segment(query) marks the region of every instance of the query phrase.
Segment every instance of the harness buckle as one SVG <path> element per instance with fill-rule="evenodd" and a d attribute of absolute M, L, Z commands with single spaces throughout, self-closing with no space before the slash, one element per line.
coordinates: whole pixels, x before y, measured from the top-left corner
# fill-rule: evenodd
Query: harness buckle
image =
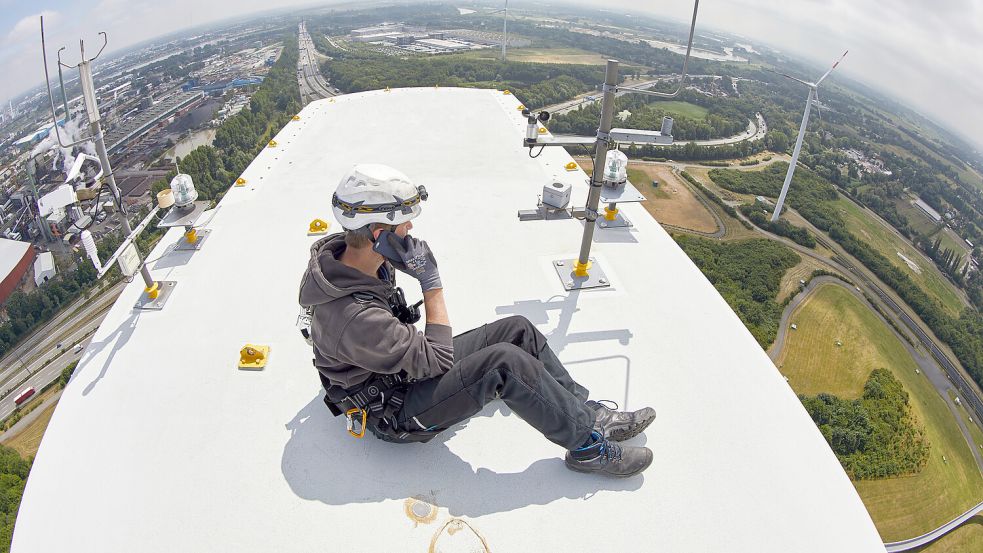
<path fill-rule="evenodd" d="M 367 411 L 357 407 L 347 410 L 345 414 L 347 420 L 346 423 L 348 433 L 355 438 L 361 438 L 365 435 L 367 415 Z M 352 416 L 361 413 L 360 420 L 354 416 Z"/>

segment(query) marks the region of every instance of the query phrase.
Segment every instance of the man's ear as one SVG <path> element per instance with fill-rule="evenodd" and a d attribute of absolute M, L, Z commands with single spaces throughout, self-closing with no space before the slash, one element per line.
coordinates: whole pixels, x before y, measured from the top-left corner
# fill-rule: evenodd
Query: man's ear
<path fill-rule="evenodd" d="M 380 228 L 376 228 L 371 231 L 372 232 L 373 240 L 378 240 L 379 236 L 385 229 Z"/>

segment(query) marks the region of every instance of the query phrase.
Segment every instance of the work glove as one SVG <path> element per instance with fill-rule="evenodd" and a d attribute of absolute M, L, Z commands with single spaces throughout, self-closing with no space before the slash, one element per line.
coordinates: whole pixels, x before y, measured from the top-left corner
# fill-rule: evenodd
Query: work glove
<path fill-rule="evenodd" d="M 402 238 L 389 231 L 383 231 L 373 245 L 375 251 L 389 260 L 395 268 L 408 274 L 419 281 L 423 292 L 441 288 L 442 286 L 436 262 L 432 252 L 426 242 L 417 239 L 409 235 Z"/>

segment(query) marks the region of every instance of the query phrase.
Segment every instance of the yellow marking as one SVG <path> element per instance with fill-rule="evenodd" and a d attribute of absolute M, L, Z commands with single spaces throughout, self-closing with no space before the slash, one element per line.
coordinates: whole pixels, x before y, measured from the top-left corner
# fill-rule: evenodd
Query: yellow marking
<path fill-rule="evenodd" d="M 235 182 L 235 186 L 244 186 L 247 182 L 247 180 L 241 177 L 238 177 Z"/>
<path fill-rule="evenodd" d="M 151 286 L 145 288 L 145 292 L 149 299 L 156 299 L 159 294 L 159 282 L 155 281 Z"/>
<path fill-rule="evenodd" d="M 569 171 L 575 171 L 578 169 L 578 165 L 575 162 L 571 161 L 572 162 L 568 162 L 565 166 L 565 169 Z"/>
<path fill-rule="evenodd" d="M 267 363 L 270 350 L 270 346 L 247 344 L 240 350 L 240 358 L 238 367 L 241 369 L 249 369 L 256 370 L 264 368 Z"/>
<path fill-rule="evenodd" d="M 317 235 L 326 234 L 328 229 L 330 225 L 325 221 L 321 219 L 317 218 L 310 222 L 308 235 Z"/>
<path fill-rule="evenodd" d="M 584 277 L 588 276 L 588 271 L 593 263 L 589 261 L 583 264 L 582 265 L 579 261 L 575 263 L 573 272 L 575 276 L 580 277 Z"/>

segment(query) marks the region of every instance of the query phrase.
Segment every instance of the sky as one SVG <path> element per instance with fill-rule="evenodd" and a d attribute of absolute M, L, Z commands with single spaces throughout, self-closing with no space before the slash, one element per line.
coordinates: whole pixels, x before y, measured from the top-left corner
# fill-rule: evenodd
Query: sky
<path fill-rule="evenodd" d="M 889 2 L 866 0 L 703 0 L 697 25 L 747 37 L 826 67 L 847 48 L 851 53 L 836 71 L 892 95 L 943 126 L 952 129 L 983 149 L 983 0 L 893 0 Z M 43 81 L 37 16 L 44 13 L 51 57 L 64 44 L 70 64 L 77 60 L 77 39 L 84 38 L 94 47 L 99 44 L 98 30 L 110 33 L 110 51 L 199 24 L 271 9 L 267 0 L 67 0 L 0 0 L 0 95 L 3 100 Z M 658 17 L 687 21 L 692 12 L 691 0 L 612 0 L 602 3 L 595 0 L 574 0 L 578 4 L 646 12 Z M 324 0 L 296 0 L 292 3 L 304 8 L 325 4 Z"/>

